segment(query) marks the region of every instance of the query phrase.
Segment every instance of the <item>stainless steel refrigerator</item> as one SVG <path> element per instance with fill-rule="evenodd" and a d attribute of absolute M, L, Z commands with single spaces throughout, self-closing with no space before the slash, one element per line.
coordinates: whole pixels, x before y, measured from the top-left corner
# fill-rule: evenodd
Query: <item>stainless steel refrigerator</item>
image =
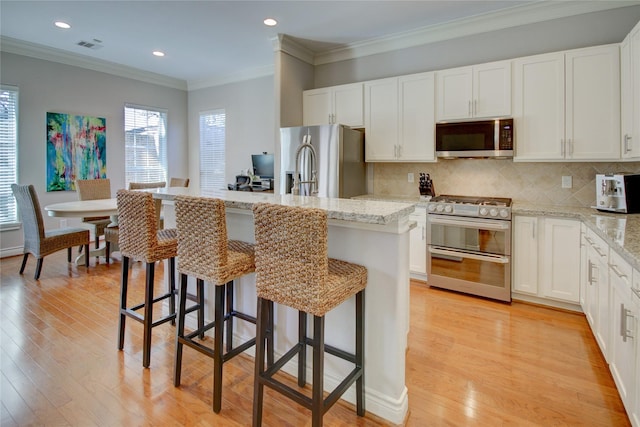
<path fill-rule="evenodd" d="M 362 133 L 341 124 L 281 128 L 280 181 L 280 194 L 296 193 L 302 195 L 315 195 L 321 197 L 348 198 L 366 193 L 366 169 L 364 159 L 364 137 Z"/>

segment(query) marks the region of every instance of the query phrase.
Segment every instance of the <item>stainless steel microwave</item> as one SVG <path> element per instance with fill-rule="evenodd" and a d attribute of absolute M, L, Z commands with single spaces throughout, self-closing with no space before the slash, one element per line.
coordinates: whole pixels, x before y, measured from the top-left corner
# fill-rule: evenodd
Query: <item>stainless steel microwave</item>
<path fill-rule="evenodd" d="M 467 122 L 436 123 L 436 156 L 443 158 L 471 158 L 475 157 L 488 158 L 512 158 L 514 147 L 513 118 Z"/>

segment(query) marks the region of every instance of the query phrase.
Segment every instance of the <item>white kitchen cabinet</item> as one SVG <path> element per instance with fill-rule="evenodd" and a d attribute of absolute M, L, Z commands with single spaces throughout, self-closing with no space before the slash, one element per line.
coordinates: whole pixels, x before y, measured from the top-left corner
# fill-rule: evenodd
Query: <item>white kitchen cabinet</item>
<path fill-rule="evenodd" d="M 580 221 L 568 219 L 533 217 L 515 215 L 513 222 L 514 234 L 512 251 L 514 268 L 512 289 L 514 293 L 529 295 L 545 300 L 549 300 L 578 305 L 580 297 Z"/>
<path fill-rule="evenodd" d="M 342 124 L 356 128 L 364 127 L 363 99 L 363 83 L 355 83 L 324 88 L 308 90 L 303 92 L 303 125 L 307 126 L 327 124 Z"/>
<path fill-rule="evenodd" d="M 583 309 L 598 344 L 606 360 L 608 360 L 609 354 L 609 328 L 610 324 L 609 303 L 609 276 L 610 272 L 609 265 L 609 248 L 608 244 L 591 230 L 587 230 L 586 239 L 588 243 L 588 261 L 589 267 L 585 285 L 587 288 L 585 296 L 586 305 Z"/>
<path fill-rule="evenodd" d="M 412 221 L 416 221 L 417 225 L 410 233 L 410 271 L 411 277 L 423 280 L 426 280 L 426 208 L 416 206 L 414 213 L 411 214 L 410 219 Z"/>
<path fill-rule="evenodd" d="M 369 81 L 364 83 L 365 117 L 365 127 L 366 131 L 365 144 L 366 162 L 385 161 L 435 161 L 434 130 L 435 117 L 434 106 L 434 73 L 420 73 L 420 74 Z"/>
<path fill-rule="evenodd" d="M 621 134 L 621 140 L 622 144 L 621 149 L 623 159 L 632 160 L 640 159 L 640 21 L 621 43 L 621 123 L 622 127 Z"/>
<path fill-rule="evenodd" d="M 511 115 L 511 61 L 501 61 L 446 70 L 436 72 L 437 86 L 437 120 L 441 121 L 474 118 L 492 118 Z"/>
<path fill-rule="evenodd" d="M 615 160 L 620 158 L 620 69 L 618 44 L 602 46 L 514 59 L 514 108 L 516 151 L 514 157 L 516 161 L 565 160 Z"/>
<path fill-rule="evenodd" d="M 611 304 L 610 355 L 609 359 L 611 372 L 620 396 L 630 418 L 635 404 L 635 395 L 638 391 L 638 376 L 636 359 L 639 319 L 638 304 L 633 300 L 634 296 L 631 289 L 632 267 L 616 253 L 612 251 L 610 255 L 610 268 Z"/>

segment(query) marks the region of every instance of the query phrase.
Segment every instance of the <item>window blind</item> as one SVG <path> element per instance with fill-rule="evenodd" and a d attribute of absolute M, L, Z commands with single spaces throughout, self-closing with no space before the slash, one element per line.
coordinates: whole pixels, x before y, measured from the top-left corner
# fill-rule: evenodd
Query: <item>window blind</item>
<path fill-rule="evenodd" d="M 167 111 L 143 106 L 125 105 L 125 180 L 127 184 L 131 182 L 155 182 L 167 180 Z"/>
<path fill-rule="evenodd" d="M 204 194 L 212 192 L 214 190 L 226 189 L 225 178 L 225 144 L 226 114 L 224 109 L 219 109 L 200 113 L 199 127 L 200 133 L 200 186 L 201 190 Z"/>
<path fill-rule="evenodd" d="M 13 224 L 18 223 L 16 202 L 11 189 L 11 184 L 17 183 L 17 171 L 18 143 L 17 139 L 18 119 L 18 87 L 1 85 L 0 88 L 0 226 L 6 224 Z"/>

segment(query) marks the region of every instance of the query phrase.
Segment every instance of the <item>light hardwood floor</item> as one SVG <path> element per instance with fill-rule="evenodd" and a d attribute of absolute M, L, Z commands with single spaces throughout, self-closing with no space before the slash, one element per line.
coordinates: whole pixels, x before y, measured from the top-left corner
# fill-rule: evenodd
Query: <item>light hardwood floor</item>
<path fill-rule="evenodd" d="M 169 323 L 154 329 L 151 369 L 141 368 L 142 329 L 139 323 L 128 321 L 124 352 L 117 351 L 117 330 L 120 263 L 92 265 L 89 270 L 66 263 L 66 251 L 46 257 L 40 282 L 32 279 L 35 262 L 31 258 L 23 277 L 17 274 L 21 257 L 1 259 L 0 316 L 0 425 L 140 426 L 145 425 L 246 426 L 251 424 L 253 365 L 251 357 L 239 356 L 224 366 L 223 407 L 220 414 L 212 413 L 212 361 L 195 351 L 185 350 L 182 384 L 178 389 L 172 384 L 174 329 Z M 626 426 L 630 425 L 606 364 L 583 316 L 519 303 L 509 305 L 426 287 L 417 281 L 411 285 L 411 319 L 406 378 L 409 395 L 408 426 L 576 426 Z M 310 425 L 307 410 L 266 389 L 264 426 L 291 426 Z M 350 405 L 340 402 L 325 415 L 325 426 L 378 426 L 386 423 L 371 415 L 359 419 Z M 130 294 L 141 301 L 144 265 L 134 262 Z M 158 290 L 163 276 L 161 265 L 157 270 Z"/>

